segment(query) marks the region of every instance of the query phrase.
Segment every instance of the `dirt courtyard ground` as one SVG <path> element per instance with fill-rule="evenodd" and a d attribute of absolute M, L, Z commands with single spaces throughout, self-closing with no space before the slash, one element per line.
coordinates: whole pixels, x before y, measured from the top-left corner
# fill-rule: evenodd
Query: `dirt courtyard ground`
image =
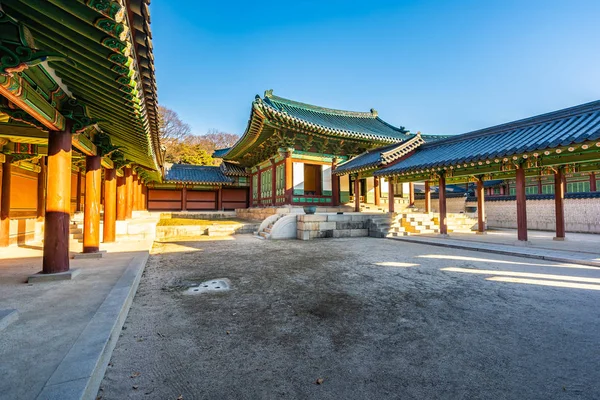
<path fill-rule="evenodd" d="M 98 396 L 102 399 L 561 399 L 596 399 L 600 397 L 600 269 L 370 238 L 273 241 L 259 240 L 249 235 L 239 235 L 230 240 L 205 240 L 192 242 L 156 243 Z M 182 294 L 190 285 L 225 277 L 232 283 L 230 291 L 192 295 Z"/>

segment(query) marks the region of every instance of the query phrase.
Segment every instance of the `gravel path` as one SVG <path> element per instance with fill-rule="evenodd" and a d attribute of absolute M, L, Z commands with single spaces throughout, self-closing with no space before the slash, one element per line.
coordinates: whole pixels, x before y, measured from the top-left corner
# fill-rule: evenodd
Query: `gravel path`
<path fill-rule="evenodd" d="M 99 393 L 100 399 L 464 399 L 596 399 L 600 397 L 600 289 L 600 268 L 567 265 L 372 238 L 269 241 L 242 234 L 233 239 L 156 244 Z M 193 295 L 182 294 L 190 285 L 225 277 L 231 282 L 231 291 Z M 491 280 L 497 270 L 499 279 L 517 279 L 517 283 Z M 515 272 L 527 274 L 517 277 L 506 275 Z M 556 283 L 566 287 L 545 286 Z"/>

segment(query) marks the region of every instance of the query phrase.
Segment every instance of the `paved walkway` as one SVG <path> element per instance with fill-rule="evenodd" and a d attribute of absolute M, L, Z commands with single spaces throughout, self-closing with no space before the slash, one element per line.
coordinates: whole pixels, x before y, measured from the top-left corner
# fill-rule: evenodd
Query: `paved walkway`
<path fill-rule="evenodd" d="M 516 230 L 499 229 L 497 230 L 490 230 L 484 235 L 479 235 L 472 233 L 453 233 L 446 237 L 442 237 L 438 235 L 425 235 L 391 238 L 396 240 L 469 250 L 481 251 L 561 262 L 566 262 L 600 267 L 600 235 L 592 234 L 568 233 L 565 241 L 554 241 L 554 232 L 536 231 L 529 231 L 528 236 L 529 242 L 518 242 Z"/>
<path fill-rule="evenodd" d="M 28 276 L 41 270 L 41 247 L 34 245 L 23 247 L 9 247 L 0 251 L 0 309 L 18 311 L 18 319 L 7 326 L 0 335 L 0 399 L 57 399 L 94 398 L 118 335 L 110 335 L 116 330 L 120 331 L 152 245 L 151 241 L 129 241 L 101 246 L 107 252 L 102 259 L 83 259 L 71 260 L 71 268 L 78 268 L 82 271 L 74 280 L 31 284 L 26 283 Z"/>

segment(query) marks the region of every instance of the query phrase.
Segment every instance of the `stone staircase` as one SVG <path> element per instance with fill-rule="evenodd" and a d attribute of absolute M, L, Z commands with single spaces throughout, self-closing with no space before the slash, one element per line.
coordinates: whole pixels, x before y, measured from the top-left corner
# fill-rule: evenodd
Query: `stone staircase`
<path fill-rule="evenodd" d="M 285 216 L 285 214 L 280 214 L 278 215 L 273 217 L 268 225 L 258 232 L 257 233 L 257 237 L 261 239 L 270 239 L 271 235 L 271 232 L 274 225 L 278 220 Z"/>
<path fill-rule="evenodd" d="M 369 227 L 369 236 L 382 238 L 425 234 L 440 234 L 439 215 L 431 213 L 404 212 L 402 213 L 397 213 L 379 216 L 372 218 Z M 462 214 L 448 214 L 448 233 L 459 232 L 471 232 L 476 220 Z"/>

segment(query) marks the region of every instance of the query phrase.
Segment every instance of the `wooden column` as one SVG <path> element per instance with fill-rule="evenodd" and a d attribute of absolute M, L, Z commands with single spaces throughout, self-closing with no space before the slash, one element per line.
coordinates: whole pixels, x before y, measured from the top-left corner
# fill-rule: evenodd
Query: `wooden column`
<path fill-rule="evenodd" d="M 516 197 L 517 215 L 517 219 L 518 241 L 528 241 L 527 226 L 526 199 L 525 178 L 525 171 L 523 167 L 519 166 L 516 171 Z"/>
<path fill-rule="evenodd" d="M 104 192 L 104 203 L 103 226 L 103 242 L 108 243 L 115 242 L 116 238 L 116 225 L 117 203 L 117 188 L 116 169 L 105 169 Z"/>
<path fill-rule="evenodd" d="M 354 190 L 355 204 L 354 211 L 356 212 L 360 212 L 360 174 L 357 174 L 355 178 L 354 185 Z"/>
<path fill-rule="evenodd" d="M 542 177 L 540 176 L 538 176 L 538 180 L 537 184 L 538 190 L 538 194 L 542 194 L 543 191 L 542 186 Z"/>
<path fill-rule="evenodd" d="M 482 235 L 485 231 L 485 202 L 484 185 L 483 178 L 479 177 L 477 181 L 476 192 L 477 202 L 478 222 L 478 226 L 477 233 Z"/>
<path fill-rule="evenodd" d="M 426 213 L 430 213 L 431 211 L 431 192 L 430 181 L 425 181 L 425 211 Z"/>
<path fill-rule="evenodd" d="M 332 173 L 331 175 L 332 183 L 332 205 L 335 206 L 339 206 L 340 204 L 340 179 L 339 175 L 335 175 L 333 172 L 334 172 L 337 166 L 337 158 L 333 158 L 332 163 L 331 169 Z"/>
<path fill-rule="evenodd" d="M 223 201 L 222 186 L 219 186 L 217 194 L 218 198 L 217 203 L 217 209 L 218 211 L 222 211 L 223 209 Z"/>
<path fill-rule="evenodd" d="M 394 214 L 395 210 L 395 200 L 394 195 L 395 197 L 394 190 L 394 181 L 392 178 L 388 178 L 388 192 L 389 212 Z"/>
<path fill-rule="evenodd" d="M 47 163 L 48 161 L 48 174 L 45 225 L 44 231 L 43 274 L 65 272 L 69 270 L 69 234 L 71 198 L 71 165 L 72 153 L 71 148 L 72 144 L 71 123 L 67 122 L 65 131 L 53 131 L 49 133 Z"/>
<path fill-rule="evenodd" d="M 138 178 L 136 174 L 132 174 L 132 211 L 137 211 L 138 209 L 138 205 L 139 201 L 138 196 Z"/>
<path fill-rule="evenodd" d="M 127 192 L 126 179 L 123 175 L 123 177 L 117 177 L 117 189 L 116 187 L 117 195 L 116 193 L 117 199 L 117 221 L 123 221 L 127 219 Z"/>
<path fill-rule="evenodd" d="M 447 218 L 446 195 L 446 181 L 445 176 L 442 172 L 439 179 L 439 212 L 440 216 L 439 218 L 440 230 L 440 234 L 445 235 L 448 233 L 447 228 Z"/>
<path fill-rule="evenodd" d="M 275 160 L 273 159 L 271 160 L 272 166 L 272 189 L 271 187 L 272 193 L 272 205 L 275 206 L 276 204 L 276 192 L 277 188 L 276 169 Z"/>
<path fill-rule="evenodd" d="M 10 230 L 10 220 L 9 216 L 10 210 L 10 197 L 11 175 L 11 168 L 12 156 L 9 155 L 5 155 L 5 161 L 3 165 L 2 172 L 0 194 L 0 247 L 5 247 L 9 246 Z"/>
<path fill-rule="evenodd" d="M 143 191 L 143 186 L 144 188 L 143 182 L 142 180 L 138 178 L 138 210 L 140 210 L 140 211 L 145 209 L 143 198 L 144 200 Z"/>
<path fill-rule="evenodd" d="M 142 184 L 142 210 L 146 211 L 147 209 L 147 188 L 145 184 Z"/>
<path fill-rule="evenodd" d="M 415 200 L 414 195 L 414 184 L 413 182 L 409 182 L 409 207 L 414 207 Z"/>
<path fill-rule="evenodd" d="M 133 179 L 132 170 L 129 166 L 124 168 L 124 173 L 126 184 L 126 219 L 132 219 L 133 203 Z"/>
<path fill-rule="evenodd" d="M 379 206 L 380 204 L 380 181 L 378 176 L 375 176 L 374 179 L 374 198 L 375 206 Z"/>
<path fill-rule="evenodd" d="M 285 163 L 285 190 L 286 204 L 292 204 L 293 190 L 293 173 L 292 152 L 288 151 L 286 154 Z"/>
<path fill-rule="evenodd" d="M 45 204 L 47 171 L 46 162 L 46 157 L 40 157 L 40 167 L 41 169 L 38 175 L 37 184 L 37 211 L 36 215 L 38 219 L 42 220 L 45 216 Z"/>
<path fill-rule="evenodd" d="M 187 189 L 185 185 L 184 185 L 181 192 L 182 196 L 182 211 L 187 211 Z"/>
<path fill-rule="evenodd" d="M 590 174 L 590 191 L 593 192 L 597 191 L 596 176 L 597 175 L 593 172 L 591 173 Z"/>
<path fill-rule="evenodd" d="M 555 216 L 556 224 L 556 235 L 553 240 L 565 240 L 565 231 L 564 208 L 564 202 L 565 186 L 563 178 L 564 172 L 563 168 L 556 168 L 554 175 Z"/>
<path fill-rule="evenodd" d="M 81 202 L 82 192 L 83 187 L 82 178 L 83 175 L 80 169 L 77 173 L 76 190 L 76 203 L 75 212 L 81 212 L 82 210 L 82 206 Z"/>
<path fill-rule="evenodd" d="M 86 156 L 86 191 L 84 208 L 83 253 L 94 253 L 99 251 L 100 237 L 100 209 L 101 187 L 101 156 Z"/>

